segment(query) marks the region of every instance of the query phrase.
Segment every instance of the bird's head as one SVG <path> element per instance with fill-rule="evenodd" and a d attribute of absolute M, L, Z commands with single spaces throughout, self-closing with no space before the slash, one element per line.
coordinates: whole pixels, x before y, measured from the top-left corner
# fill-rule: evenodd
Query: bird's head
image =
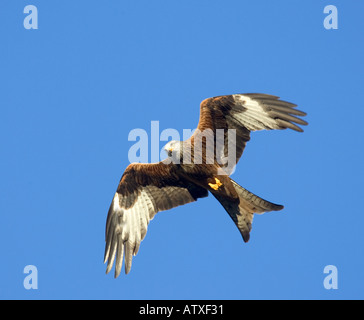
<path fill-rule="evenodd" d="M 173 141 L 168 142 L 164 147 L 164 149 L 166 152 L 169 158 L 175 163 L 179 163 L 179 161 L 181 157 L 181 152 L 182 148 L 181 141 L 171 140 Z"/>

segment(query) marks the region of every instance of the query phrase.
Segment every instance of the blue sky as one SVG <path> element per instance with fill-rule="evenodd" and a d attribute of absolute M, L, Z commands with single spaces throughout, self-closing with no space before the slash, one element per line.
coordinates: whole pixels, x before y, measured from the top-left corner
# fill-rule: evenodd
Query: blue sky
<path fill-rule="evenodd" d="M 0 244 L 1 264 L 0 299 L 363 299 L 364 277 L 362 186 L 364 161 L 362 120 L 364 116 L 363 105 L 364 3 L 360 1 L 189 1 L 24 1 L 3 0 L 0 4 L 0 150 L 1 154 L 0 211 Z M 103 262 L 105 222 L 108 208 L 121 176 L 128 163 L 128 150 L 135 143 L 127 140 L 129 132 L 138 127 L 150 133 L 151 121 L 159 121 L 160 131 L 170 128 L 181 130 L 197 127 L 200 102 L 207 97 L 244 92 L 269 93 L 295 103 L 307 113 L 308 126 L 303 134 L 290 131 L 264 131 L 254 133 L 232 178 L 249 190 L 273 202 L 286 205 L 283 211 L 255 217 L 250 243 L 244 244 L 232 220 L 212 196 L 156 215 L 127 276 L 123 272 L 116 281 L 111 274 L 106 276 Z M 325 5 L 335 5 L 338 10 L 338 30 L 326 30 L 323 26 Z M 23 268 L 32 264 L 38 269 L 38 290 L 25 290 Z M 38 8 L 38 30 L 24 29 L 24 7 L 31 4 Z M 335 265 L 338 271 L 338 290 L 326 290 L 323 285 L 326 265 Z"/>

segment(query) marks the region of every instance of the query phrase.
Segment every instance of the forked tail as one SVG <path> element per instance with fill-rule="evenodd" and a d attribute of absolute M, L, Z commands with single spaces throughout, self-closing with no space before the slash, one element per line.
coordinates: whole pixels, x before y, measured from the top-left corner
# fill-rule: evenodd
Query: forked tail
<path fill-rule="evenodd" d="M 231 179 L 232 184 L 234 185 L 235 189 L 239 196 L 240 202 L 236 203 L 230 201 L 224 197 L 218 194 L 213 194 L 217 200 L 221 203 L 232 219 L 238 228 L 245 242 L 249 241 L 253 218 L 254 212 L 259 214 L 270 211 L 278 211 L 284 208 L 282 205 L 278 205 L 265 200 L 250 192 L 241 186 Z"/>

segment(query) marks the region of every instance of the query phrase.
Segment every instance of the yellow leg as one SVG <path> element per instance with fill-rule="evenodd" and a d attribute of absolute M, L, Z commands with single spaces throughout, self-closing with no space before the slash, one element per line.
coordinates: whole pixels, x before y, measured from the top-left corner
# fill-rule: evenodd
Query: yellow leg
<path fill-rule="evenodd" d="M 220 181 L 219 179 L 215 178 L 215 184 L 211 183 L 208 183 L 208 184 L 212 189 L 216 190 L 220 189 L 218 188 L 223 185 Z"/>

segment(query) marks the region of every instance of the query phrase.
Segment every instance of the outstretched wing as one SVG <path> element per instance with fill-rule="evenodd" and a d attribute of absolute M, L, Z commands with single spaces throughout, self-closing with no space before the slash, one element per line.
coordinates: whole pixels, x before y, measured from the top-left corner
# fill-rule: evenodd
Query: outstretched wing
<path fill-rule="evenodd" d="M 216 160 L 223 168 L 228 166 L 226 160 L 230 161 L 228 153 L 229 147 L 235 149 L 234 165 L 238 162 L 245 148 L 246 142 L 250 140 L 250 132 L 260 130 L 284 129 L 289 128 L 300 132 L 304 131 L 297 125 L 307 125 L 307 122 L 299 118 L 307 114 L 299 110 L 295 109 L 296 105 L 285 101 L 279 100 L 279 97 L 265 94 L 236 94 L 209 98 L 201 102 L 200 109 L 200 117 L 197 129 L 193 136 L 190 139 L 192 144 L 203 135 L 207 131 L 212 131 L 216 139 L 214 154 Z M 228 133 L 229 129 L 236 132 L 235 141 L 229 138 Z M 218 142 L 218 129 L 223 130 L 223 137 L 220 145 Z"/>
<path fill-rule="evenodd" d="M 163 161 L 155 164 L 130 164 L 125 171 L 122 177 L 110 207 L 108 214 L 106 226 L 106 241 L 104 263 L 108 261 L 106 273 L 109 273 L 116 257 L 115 270 L 115 278 L 119 276 L 122 266 L 123 257 L 125 254 L 125 274 L 130 271 L 133 255 L 137 254 L 141 242 L 145 236 L 149 222 L 157 212 L 170 209 L 174 207 L 195 201 L 199 198 L 207 196 L 208 192 L 204 189 L 181 179 L 174 173 L 173 165 Z"/>

